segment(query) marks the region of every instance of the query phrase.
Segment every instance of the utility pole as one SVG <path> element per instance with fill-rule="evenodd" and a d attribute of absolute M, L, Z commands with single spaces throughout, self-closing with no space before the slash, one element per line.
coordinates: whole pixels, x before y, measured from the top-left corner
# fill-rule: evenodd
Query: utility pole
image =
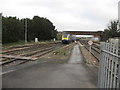
<path fill-rule="evenodd" d="M 118 24 L 117 29 L 120 29 L 120 0 L 118 3 L 118 19 L 119 23 Z"/>
<path fill-rule="evenodd" d="M 2 13 L 0 13 L 0 44 L 2 44 Z"/>
<path fill-rule="evenodd" d="M 25 43 L 27 43 L 27 17 L 25 20 Z"/>

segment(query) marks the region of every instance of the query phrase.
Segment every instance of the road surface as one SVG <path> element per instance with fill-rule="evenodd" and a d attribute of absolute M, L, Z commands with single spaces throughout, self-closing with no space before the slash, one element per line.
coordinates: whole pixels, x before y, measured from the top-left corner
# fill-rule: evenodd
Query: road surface
<path fill-rule="evenodd" d="M 72 54 L 68 62 L 69 63 L 64 64 L 54 63 L 37 63 L 21 69 L 7 73 L 3 74 L 3 88 L 96 88 L 97 86 L 97 76 L 83 61 L 81 53 L 79 49 L 79 46 L 76 44 L 73 49 Z"/>

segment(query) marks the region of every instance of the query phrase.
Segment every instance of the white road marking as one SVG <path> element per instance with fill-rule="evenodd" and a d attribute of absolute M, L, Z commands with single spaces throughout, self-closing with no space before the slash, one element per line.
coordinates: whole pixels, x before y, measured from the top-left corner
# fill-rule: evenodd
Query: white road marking
<path fill-rule="evenodd" d="M 16 70 L 12 70 L 8 71 L 1 73 L 0 74 L 1 75 L 11 72 L 15 71 Z"/>

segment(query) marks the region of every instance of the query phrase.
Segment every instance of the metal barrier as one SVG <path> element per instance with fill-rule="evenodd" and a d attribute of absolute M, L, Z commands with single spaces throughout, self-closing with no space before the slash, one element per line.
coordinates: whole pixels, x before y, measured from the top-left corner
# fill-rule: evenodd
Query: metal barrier
<path fill-rule="evenodd" d="M 100 88 L 119 88 L 120 90 L 120 45 L 119 43 L 117 44 L 102 42 L 101 41 L 100 48 L 101 48 L 100 53 L 100 64 L 99 71 L 98 86 Z"/>

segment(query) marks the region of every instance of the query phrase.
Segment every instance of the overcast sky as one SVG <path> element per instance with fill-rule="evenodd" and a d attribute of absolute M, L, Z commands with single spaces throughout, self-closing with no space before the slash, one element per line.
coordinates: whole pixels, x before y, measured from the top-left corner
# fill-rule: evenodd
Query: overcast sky
<path fill-rule="evenodd" d="M 58 28 L 58 31 L 71 30 L 83 30 L 102 30 L 105 28 L 106 28 L 110 21 L 118 18 L 118 1 L 120 0 L 0 0 L 0 12 L 2 12 L 4 16 L 16 16 L 19 18 L 31 18 L 35 15 L 37 15 L 41 17 L 45 17 L 51 21 L 56 27 L 57 30 Z"/>

